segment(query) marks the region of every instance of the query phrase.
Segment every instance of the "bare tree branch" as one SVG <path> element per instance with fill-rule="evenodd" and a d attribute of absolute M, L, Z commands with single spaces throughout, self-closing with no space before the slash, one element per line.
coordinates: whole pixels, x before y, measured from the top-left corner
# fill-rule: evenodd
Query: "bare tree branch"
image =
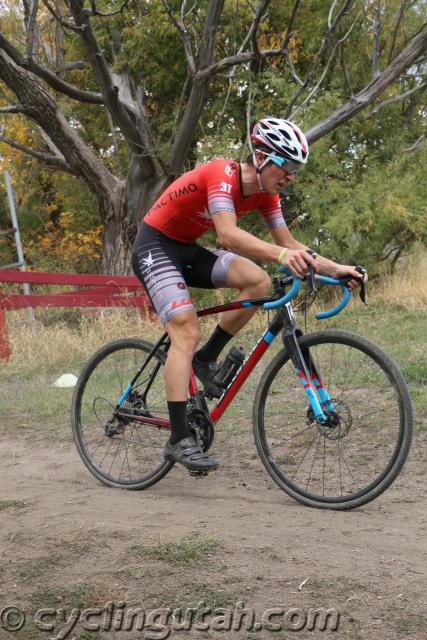
<path fill-rule="evenodd" d="M 301 79 L 296 72 L 295 67 L 291 59 L 289 52 L 287 52 L 287 61 L 291 76 L 297 84 L 301 87 L 303 87 L 304 83 Z"/>
<path fill-rule="evenodd" d="M 175 114 L 174 122 L 172 128 L 170 142 L 172 144 L 176 136 L 178 124 L 181 120 L 184 108 L 184 104 L 186 92 L 187 92 L 190 79 L 190 76 L 187 74 L 186 80 L 183 84 L 177 108 Z"/>
<path fill-rule="evenodd" d="M 107 116 L 111 135 L 113 150 L 114 148 L 114 157 L 117 170 L 120 175 L 123 173 L 123 168 L 120 156 L 119 146 L 117 136 L 114 125 L 111 115 L 107 109 Z"/>
<path fill-rule="evenodd" d="M 220 129 L 223 117 L 227 108 L 228 102 L 230 97 L 232 86 L 232 77 L 229 77 L 228 81 L 229 79 L 226 95 L 224 99 L 222 107 L 217 119 L 216 134 L 218 138 L 220 135 Z"/>
<path fill-rule="evenodd" d="M 332 25 L 332 19 L 333 13 L 337 4 L 338 0 L 334 0 L 330 8 L 328 15 L 328 28 L 331 29 Z"/>
<path fill-rule="evenodd" d="M 253 13 L 253 19 L 247 34 L 246 35 L 239 48 L 238 53 L 241 53 L 245 49 L 249 42 L 253 43 L 253 39 L 256 35 L 261 17 L 271 0 L 263 0 L 258 3 L 256 9 L 250 5 Z M 253 44 L 253 52 L 258 50 L 256 43 L 255 42 L 255 47 Z"/>
<path fill-rule="evenodd" d="M 22 107 L 20 107 L 16 105 L 10 105 L 12 106 L 2 107 L 0 109 L 0 113 L 25 113 L 25 112 Z"/>
<path fill-rule="evenodd" d="M 206 69 L 212 68 L 213 59 L 216 42 L 216 35 L 224 4 L 224 0 L 209 0 L 208 9 L 205 21 L 202 40 L 202 46 L 199 57 L 199 70 L 193 80 L 191 91 L 183 117 L 168 159 L 168 166 L 171 177 L 179 173 L 190 147 L 194 132 L 207 99 L 208 83 L 211 73 L 205 73 Z"/>
<path fill-rule="evenodd" d="M 97 194 L 99 198 L 110 197 L 117 187 L 118 180 L 95 155 L 87 144 L 83 142 L 76 132 L 70 125 L 46 87 L 39 80 L 36 75 L 20 66 L 10 57 L 5 49 L 0 47 L 0 78 L 15 95 L 26 114 L 44 130 L 52 142 L 63 156 L 67 158 L 67 163 L 71 168 L 72 172 L 82 178 Z M 67 170 L 62 164 L 61 169 Z"/>
<path fill-rule="evenodd" d="M 108 13 L 100 11 L 96 8 L 96 4 L 95 0 L 90 0 L 90 2 L 92 10 L 92 15 L 95 16 L 108 17 L 116 15 L 123 12 L 125 8 L 129 5 L 130 1 L 131 0 L 125 0 L 118 10 L 111 12 Z"/>
<path fill-rule="evenodd" d="M 104 102 L 102 95 L 94 92 L 82 90 L 66 82 L 57 76 L 42 64 L 31 61 L 25 62 L 20 54 L 0 33 L 0 48 L 4 49 L 16 64 L 31 71 L 44 80 L 54 89 L 74 99 L 84 102 L 99 104 L 103 104 Z"/>
<path fill-rule="evenodd" d="M 38 8 L 38 0 L 32 0 L 31 5 L 27 27 L 27 39 L 26 48 L 25 59 L 30 60 L 33 58 L 34 47 L 36 39 L 36 33 L 37 25 L 36 21 Z"/>
<path fill-rule="evenodd" d="M 257 55 L 259 55 L 258 43 L 256 38 L 259 25 L 264 13 L 266 10 L 271 0 L 260 0 L 254 12 L 253 20 L 249 31 L 247 35 L 247 39 L 251 42 L 251 47 L 253 52 Z M 246 43 L 246 38 L 242 45 L 241 50 L 244 50 Z"/>
<path fill-rule="evenodd" d="M 84 8 L 82 0 L 69 0 L 70 9 L 77 26 L 82 27 L 80 34 L 95 76 L 100 87 L 104 101 L 109 110 L 115 124 L 120 127 L 132 151 L 139 159 L 144 177 L 148 178 L 155 173 L 154 163 L 147 150 L 147 141 L 143 139 L 135 121 L 135 115 L 131 116 L 129 110 L 120 99 L 118 87 L 114 85 L 113 78 L 108 65 L 100 47 L 89 18 L 88 13 Z"/>
<path fill-rule="evenodd" d="M 400 102 L 404 100 L 411 95 L 418 91 L 422 90 L 427 86 L 427 82 L 423 82 L 425 83 L 420 84 L 407 91 L 402 94 L 396 95 L 389 98 L 378 104 L 375 108 L 371 110 L 367 117 L 371 117 L 384 107 L 390 104 Z"/>
<path fill-rule="evenodd" d="M 252 52 L 243 52 L 226 58 L 203 69 L 198 71 L 196 76 L 198 80 L 202 81 L 206 80 L 216 74 L 222 72 L 231 67 L 249 62 L 256 59 L 256 55 Z M 282 50 L 277 49 L 272 52 L 272 55 L 280 55 Z"/>
<path fill-rule="evenodd" d="M 362 12 L 359 12 L 346 34 L 339 40 L 335 44 L 329 59 L 326 64 L 322 74 L 320 78 L 315 86 L 309 93 L 303 101 L 293 112 L 293 114 L 297 113 L 300 109 L 304 107 L 313 96 L 317 92 L 321 85 L 324 79 L 335 56 L 335 52 L 337 48 L 343 44 L 350 34 L 353 28 L 357 22 Z"/>
<path fill-rule="evenodd" d="M 51 138 L 47 133 L 42 127 L 38 126 L 38 128 L 39 132 L 46 144 L 51 154 L 65 160 L 64 156 L 59 149 L 55 144 Z"/>
<path fill-rule="evenodd" d="M 420 58 L 427 48 L 427 25 L 425 25 L 412 39 L 397 57 L 382 72 L 376 79 L 371 81 L 368 85 L 357 94 L 352 97 L 343 105 L 314 126 L 307 133 L 308 142 L 313 142 L 327 134 L 351 118 L 370 104 L 383 92 L 385 88 L 401 75 L 402 72 L 413 64 Z"/>
<path fill-rule="evenodd" d="M 345 0 L 337 15 L 328 28 L 323 37 L 319 48 L 315 56 L 312 64 L 306 78 L 293 95 L 288 104 L 285 114 L 285 118 L 289 116 L 296 101 L 306 88 L 310 82 L 317 68 L 328 45 L 330 38 L 336 27 L 354 0 Z"/>
<path fill-rule="evenodd" d="M 291 37 L 292 37 L 293 31 L 292 31 L 297 12 L 300 4 L 300 0 L 295 0 L 292 10 L 291 14 L 286 31 L 283 43 L 282 44 L 282 49 L 284 52 L 286 51 Z"/>
<path fill-rule="evenodd" d="M 281 48 L 286 57 L 286 60 L 291 76 L 296 83 L 301 87 L 303 86 L 303 82 L 297 73 L 294 65 L 288 48 L 289 42 L 293 34 L 293 26 L 299 6 L 301 0 L 295 0 L 290 17 L 283 42 Z"/>
<path fill-rule="evenodd" d="M 407 0 L 402 0 L 398 11 L 396 15 L 395 24 L 393 31 L 390 48 L 388 58 L 387 64 L 391 64 L 390 63 L 392 59 L 395 45 L 398 31 L 400 26 L 401 21 L 404 11 Z"/>
<path fill-rule="evenodd" d="M 419 148 L 424 142 L 426 138 L 426 137 L 423 133 L 410 148 L 404 149 L 404 152 L 412 152 Z"/>
<path fill-rule="evenodd" d="M 98 93 L 81 89 L 67 82 L 59 77 L 42 64 L 33 62 L 29 62 L 28 64 L 22 64 L 27 68 L 44 80 L 55 90 L 68 96 L 71 98 L 82 102 L 94 104 L 104 104 L 104 99 L 102 95 Z"/>
<path fill-rule="evenodd" d="M 54 155 L 50 155 L 43 153 L 21 144 L 7 137 L 0 135 L 0 142 L 3 142 L 29 155 L 38 159 L 51 166 L 71 174 L 76 175 L 68 163 L 66 163 L 64 159 L 58 156 Z"/>
<path fill-rule="evenodd" d="M 249 90 L 247 102 L 246 107 L 246 139 L 248 146 L 252 153 L 253 147 L 251 137 L 251 123 L 252 101 L 253 95 L 251 87 Z"/>
<path fill-rule="evenodd" d="M 167 0 L 162 0 L 163 4 L 172 24 L 175 26 L 178 31 L 183 44 L 189 70 L 191 76 L 194 76 L 196 72 L 196 63 L 193 45 L 187 29 L 182 19 L 178 20 L 175 16 Z M 182 10 L 181 14 L 184 12 Z"/>
<path fill-rule="evenodd" d="M 201 69 L 211 65 L 213 59 L 216 43 L 216 36 L 220 18 L 222 14 L 224 4 L 224 0 L 209 0 L 208 10 L 204 27 L 202 40 L 203 44 L 201 49 L 199 63 Z"/>
<path fill-rule="evenodd" d="M 61 24 L 57 21 L 55 21 L 55 50 L 56 54 L 55 65 L 56 70 L 60 78 L 63 79 L 65 74 L 65 57 L 64 34 L 64 30 Z M 60 0 L 55 0 L 57 10 L 59 10 Z"/>
<path fill-rule="evenodd" d="M 344 81 L 348 91 L 349 96 L 353 96 L 353 91 L 347 69 L 345 61 L 344 51 L 344 47 L 340 45 L 340 61 L 343 74 Z"/>
<path fill-rule="evenodd" d="M 381 24 L 381 0 L 376 0 L 376 7 L 374 23 L 373 28 L 374 33 L 373 40 L 372 65 L 372 74 L 374 79 L 378 77 L 380 73 L 379 64 L 379 36 Z"/>
<path fill-rule="evenodd" d="M 82 27 L 74 25 L 63 20 L 61 15 L 56 9 L 51 6 L 48 0 L 42 0 L 43 3 L 52 15 L 58 22 L 62 26 L 67 29 L 69 29 L 75 32 L 78 32 L 82 30 Z"/>
<path fill-rule="evenodd" d="M 78 61 L 73 61 L 65 62 L 64 65 L 64 69 L 68 71 L 69 70 L 80 70 L 88 67 L 89 65 L 90 64 L 86 61 L 82 60 L 76 60 Z"/>

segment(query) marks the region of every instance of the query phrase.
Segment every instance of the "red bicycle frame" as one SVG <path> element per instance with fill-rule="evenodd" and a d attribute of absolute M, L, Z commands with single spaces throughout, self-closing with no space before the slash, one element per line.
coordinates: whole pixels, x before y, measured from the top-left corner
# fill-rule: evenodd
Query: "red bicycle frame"
<path fill-rule="evenodd" d="M 310 363 L 310 373 L 297 344 L 297 339 L 302 333 L 296 326 L 291 306 L 287 305 L 283 308 L 279 309 L 266 330 L 252 350 L 247 358 L 214 407 L 210 410 L 210 418 L 214 424 L 220 419 L 250 374 L 276 337 L 282 328 L 287 327 L 285 339 L 295 365 L 305 376 L 306 384 L 315 395 L 316 389 L 311 379 L 314 373 L 319 385 L 320 381 L 319 374 L 316 370 L 314 363 Z M 234 302 L 201 310 L 196 314 L 200 317 L 238 309 L 261 306 L 266 302 L 271 301 L 271 297 Z M 166 352 L 170 344 L 167 332 L 159 340 L 142 366 L 138 371 L 119 400 L 116 410 L 121 416 L 127 417 L 120 409 L 121 405 L 131 390 L 142 371 L 160 348 L 165 347 Z M 132 415 L 133 420 L 163 428 L 171 428 L 170 424 L 166 419 L 153 416 L 142 416 Z M 199 392 L 196 379 L 193 371 L 191 371 L 189 385 L 189 397 L 195 397 Z M 151 375 L 153 380 L 161 365 L 160 361 Z M 147 394 L 151 383 L 149 382 L 142 397 Z"/>

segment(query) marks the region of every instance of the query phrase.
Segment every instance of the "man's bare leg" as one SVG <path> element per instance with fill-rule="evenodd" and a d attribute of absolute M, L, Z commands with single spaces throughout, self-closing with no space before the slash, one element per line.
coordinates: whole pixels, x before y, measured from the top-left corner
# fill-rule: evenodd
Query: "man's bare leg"
<path fill-rule="evenodd" d="M 205 363 L 205 368 L 199 368 L 198 375 L 205 377 L 205 386 L 211 375 L 210 367 L 215 375 L 213 364 L 208 368 L 209 363 L 214 363 L 225 346 L 231 339 L 252 317 L 257 309 L 247 309 L 243 308 L 223 313 L 218 324 L 210 338 L 201 349 L 196 352 L 196 363 Z M 239 289 L 239 295 L 232 301 L 244 300 L 250 298 L 266 296 L 271 283 L 268 274 L 247 258 L 237 257 L 230 265 L 227 275 L 227 287 Z"/>
<path fill-rule="evenodd" d="M 262 269 L 250 260 L 242 257 L 237 257 L 231 264 L 227 276 L 227 287 L 239 289 L 239 294 L 232 301 L 237 301 L 257 297 L 261 297 L 267 295 L 271 282 L 269 275 Z M 219 325 L 222 329 L 232 335 L 234 335 L 242 328 L 246 325 L 255 313 L 257 309 L 240 309 L 227 312 L 221 315 Z"/>
<path fill-rule="evenodd" d="M 172 428 L 170 441 L 166 444 L 164 455 L 167 460 L 182 464 L 191 470 L 204 471 L 204 472 L 218 468 L 218 463 L 203 453 L 189 429 L 187 418 L 187 404 L 190 374 L 193 354 L 200 339 L 200 333 L 199 322 L 195 311 L 186 311 L 173 316 L 166 326 L 171 342 L 164 370 L 166 392 L 170 421 Z"/>
<path fill-rule="evenodd" d="M 166 325 L 166 329 L 169 335 L 171 342 L 164 370 L 166 393 L 168 401 L 187 401 L 192 358 L 197 345 L 200 340 L 200 330 L 199 321 L 195 311 L 186 311 L 172 317 Z"/>

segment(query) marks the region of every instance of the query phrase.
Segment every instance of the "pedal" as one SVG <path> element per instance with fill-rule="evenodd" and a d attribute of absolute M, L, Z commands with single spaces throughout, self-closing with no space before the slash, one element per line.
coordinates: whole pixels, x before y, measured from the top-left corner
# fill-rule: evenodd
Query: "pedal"
<path fill-rule="evenodd" d="M 214 471 L 216 469 L 212 469 L 210 470 L 189 470 L 189 474 L 197 479 L 200 479 L 207 476 L 210 472 Z"/>

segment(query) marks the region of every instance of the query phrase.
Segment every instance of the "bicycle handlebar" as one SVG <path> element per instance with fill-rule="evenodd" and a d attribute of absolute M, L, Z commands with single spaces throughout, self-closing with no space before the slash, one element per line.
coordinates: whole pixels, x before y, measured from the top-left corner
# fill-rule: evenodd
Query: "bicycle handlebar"
<path fill-rule="evenodd" d="M 332 285 L 336 285 L 340 286 L 343 294 L 339 303 L 334 307 L 326 311 L 316 313 L 315 315 L 316 319 L 323 319 L 331 317 L 338 314 L 349 302 L 351 295 L 350 291 L 344 282 L 338 279 L 327 276 L 315 275 L 315 280 L 322 283 Z M 280 299 L 270 302 L 264 303 L 263 308 L 267 310 L 282 307 L 295 297 L 301 286 L 302 280 L 292 276 L 293 281 L 290 290 Z M 287 269 L 281 265 L 278 269 L 282 272 L 291 275 Z"/>

